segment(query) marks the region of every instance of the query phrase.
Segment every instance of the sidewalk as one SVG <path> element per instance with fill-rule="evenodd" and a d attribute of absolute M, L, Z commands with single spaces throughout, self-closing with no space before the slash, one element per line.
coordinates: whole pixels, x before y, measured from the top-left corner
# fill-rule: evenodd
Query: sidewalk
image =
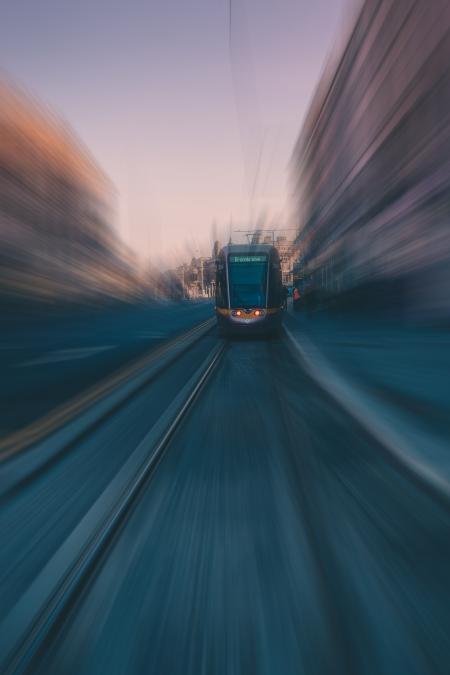
<path fill-rule="evenodd" d="M 433 482 L 450 495 L 450 331 L 424 327 L 352 318 L 336 318 L 321 314 L 306 316 L 300 313 L 289 312 L 286 318 L 286 328 L 296 343 L 298 352 L 312 376 L 371 432 L 412 469 Z"/>

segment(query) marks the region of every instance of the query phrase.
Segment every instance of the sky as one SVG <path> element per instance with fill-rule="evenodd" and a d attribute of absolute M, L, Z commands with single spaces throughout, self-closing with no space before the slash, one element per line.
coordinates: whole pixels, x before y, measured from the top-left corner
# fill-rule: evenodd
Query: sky
<path fill-rule="evenodd" d="M 329 52 L 345 24 L 347 0 L 113 0 L 0 0 L 2 18 L 0 29 L 0 67 L 4 73 L 51 108 L 69 123 L 117 188 L 115 228 L 141 260 L 181 259 L 186 245 L 193 254 L 208 254 L 215 229 L 221 238 L 229 237 L 229 230 L 252 227 L 263 219 L 279 226 L 287 226 L 289 213 L 288 162 L 305 114 Z"/>

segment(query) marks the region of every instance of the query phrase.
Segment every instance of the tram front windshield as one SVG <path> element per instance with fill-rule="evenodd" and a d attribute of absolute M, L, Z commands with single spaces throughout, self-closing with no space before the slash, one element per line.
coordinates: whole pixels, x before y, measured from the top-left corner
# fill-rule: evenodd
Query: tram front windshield
<path fill-rule="evenodd" d="M 229 255 L 229 278 L 230 300 L 231 309 L 239 307 L 244 308 L 262 308 L 266 306 L 267 272 L 267 256 L 263 255 Z"/>

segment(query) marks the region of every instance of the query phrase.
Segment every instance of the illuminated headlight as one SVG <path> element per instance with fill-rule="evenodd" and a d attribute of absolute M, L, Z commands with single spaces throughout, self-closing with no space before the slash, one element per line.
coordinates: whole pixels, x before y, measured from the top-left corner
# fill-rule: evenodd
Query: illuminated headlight
<path fill-rule="evenodd" d="M 258 309 L 257 311 L 256 309 L 254 313 L 255 317 L 259 317 L 264 316 L 265 312 L 266 311 L 262 310 Z"/>

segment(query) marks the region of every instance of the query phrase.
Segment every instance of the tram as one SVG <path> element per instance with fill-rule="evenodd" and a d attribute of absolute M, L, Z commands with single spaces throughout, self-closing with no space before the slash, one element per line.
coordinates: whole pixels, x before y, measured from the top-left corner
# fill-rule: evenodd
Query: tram
<path fill-rule="evenodd" d="M 280 329 L 283 313 L 282 279 L 279 255 L 276 248 L 268 244 L 254 245 L 230 245 L 221 248 L 216 261 L 216 314 L 219 327 L 223 334 L 234 334 L 275 333 Z"/>

